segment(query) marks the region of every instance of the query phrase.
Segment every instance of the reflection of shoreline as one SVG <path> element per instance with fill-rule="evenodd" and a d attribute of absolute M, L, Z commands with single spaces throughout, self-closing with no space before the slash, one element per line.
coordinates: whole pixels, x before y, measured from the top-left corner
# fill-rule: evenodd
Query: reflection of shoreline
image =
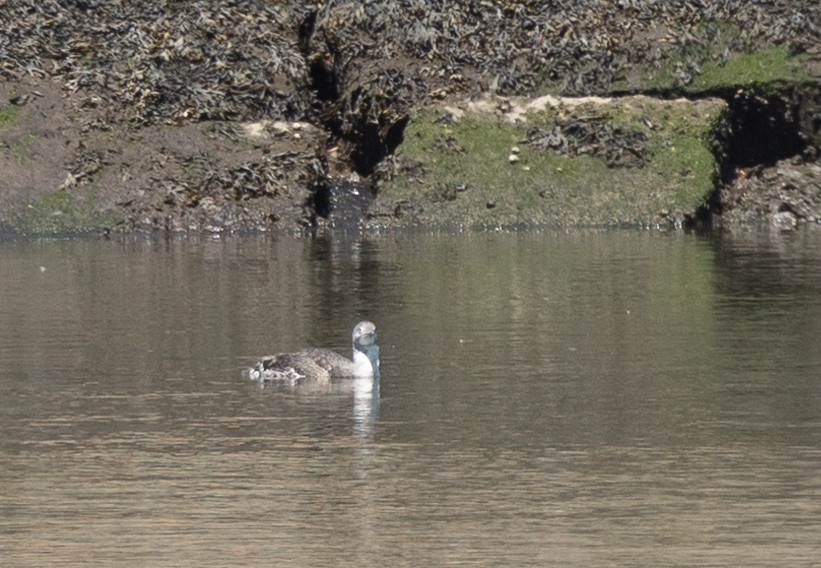
<path fill-rule="evenodd" d="M 353 430 L 355 435 L 363 437 L 371 437 L 374 433 L 376 421 L 378 417 L 380 397 L 380 389 L 379 378 L 372 379 L 368 378 L 354 379 L 353 392 L 353 420 L 354 418 Z"/>

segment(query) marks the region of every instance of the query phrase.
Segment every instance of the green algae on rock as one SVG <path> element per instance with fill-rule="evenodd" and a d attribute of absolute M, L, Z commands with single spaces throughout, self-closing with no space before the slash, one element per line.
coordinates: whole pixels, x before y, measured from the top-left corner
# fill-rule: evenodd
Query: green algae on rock
<path fill-rule="evenodd" d="M 722 92 L 743 86 L 766 89 L 768 85 L 801 84 L 813 81 L 807 70 L 808 60 L 807 54 L 799 50 L 792 50 L 784 44 L 765 44 L 752 47 L 749 35 L 736 24 L 724 21 L 705 21 L 693 27 L 693 33 L 671 38 L 663 43 L 679 41 L 679 49 L 668 49 L 658 55 L 657 60 L 639 61 L 635 65 L 622 69 L 609 88 L 614 93 L 638 92 L 651 93 L 687 93 L 693 95 Z"/>
<path fill-rule="evenodd" d="M 391 167 L 379 174 L 377 200 L 371 208 L 371 224 L 387 226 L 422 224 L 448 226 L 489 226 L 531 224 L 612 226 L 619 225 L 645 226 L 671 222 L 678 224 L 691 220 L 707 200 L 714 187 L 716 163 L 708 141 L 711 130 L 726 108 L 725 102 L 711 98 L 700 101 L 661 101 L 644 97 L 560 99 L 545 97 L 538 99 L 484 99 L 453 107 L 427 107 L 413 114 Z M 575 151 L 570 152 L 560 143 L 554 148 L 528 143 L 528 131 L 537 127 L 563 135 L 555 126 L 571 122 L 590 125 Z M 624 163 L 613 162 L 607 154 L 619 149 L 635 158 Z M 593 137 L 594 127 L 604 134 Z"/>
<path fill-rule="evenodd" d="M 19 113 L 17 107 L 11 105 L 3 107 L 0 107 L 0 129 L 4 128 L 12 124 L 17 120 Z"/>
<path fill-rule="evenodd" d="M 18 228 L 26 234 L 49 235 L 80 234 L 99 231 L 101 227 L 110 226 L 113 221 L 112 216 L 97 209 L 96 202 L 98 188 L 92 188 L 93 195 L 77 196 L 63 189 L 40 196 L 30 203 L 18 223 Z"/>

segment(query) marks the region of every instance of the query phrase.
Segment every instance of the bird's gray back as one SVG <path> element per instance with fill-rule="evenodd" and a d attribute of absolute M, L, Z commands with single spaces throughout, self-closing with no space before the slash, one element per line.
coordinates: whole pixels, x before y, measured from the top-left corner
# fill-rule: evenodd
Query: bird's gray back
<path fill-rule="evenodd" d="M 353 375 L 354 366 L 352 361 L 329 349 L 317 348 L 309 348 L 293 353 L 281 353 L 261 359 L 257 365 L 257 372 L 260 377 L 269 380 L 288 380 L 292 382 L 298 382 L 303 379 L 312 381 L 327 382 L 334 378 L 347 377 Z"/>

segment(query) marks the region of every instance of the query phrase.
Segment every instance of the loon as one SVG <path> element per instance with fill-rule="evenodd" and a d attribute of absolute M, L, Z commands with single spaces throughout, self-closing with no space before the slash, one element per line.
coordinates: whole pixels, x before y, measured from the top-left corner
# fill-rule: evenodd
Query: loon
<path fill-rule="evenodd" d="M 354 327 L 352 335 L 353 359 L 349 359 L 329 349 L 317 348 L 308 348 L 292 353 L 282 353 L 262 358 L 253 366 L 242 372 L 248 378 L 262 382 L 286 382 L 295 384 L 307 381 L 327 383 L 334 379 L 349 378 L 379 378 L 379 348 L 376 342 L 377 337 L 375 325 L 369 321 L 362 321 Z"/>

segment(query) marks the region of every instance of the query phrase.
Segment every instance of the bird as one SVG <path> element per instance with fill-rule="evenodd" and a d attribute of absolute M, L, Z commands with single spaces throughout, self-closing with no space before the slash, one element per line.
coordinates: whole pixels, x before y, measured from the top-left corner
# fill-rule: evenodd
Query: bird
<path fill-rule="evenodd" d="M 353 328 L 352 339 L 353 358 L 349 359 L 329 349 L 310 347 L 291 353 L 281 353 L 260 358 L 255 365 L 244 370 L 243 374 L 250 379 L 265 383 L 288 383 L 295 385 L 307 382 L 327 383 L 335 379 L 354 378 L 379 378 L 379 350 L 375 323 L 368 321 L 361 321 Z"/>

